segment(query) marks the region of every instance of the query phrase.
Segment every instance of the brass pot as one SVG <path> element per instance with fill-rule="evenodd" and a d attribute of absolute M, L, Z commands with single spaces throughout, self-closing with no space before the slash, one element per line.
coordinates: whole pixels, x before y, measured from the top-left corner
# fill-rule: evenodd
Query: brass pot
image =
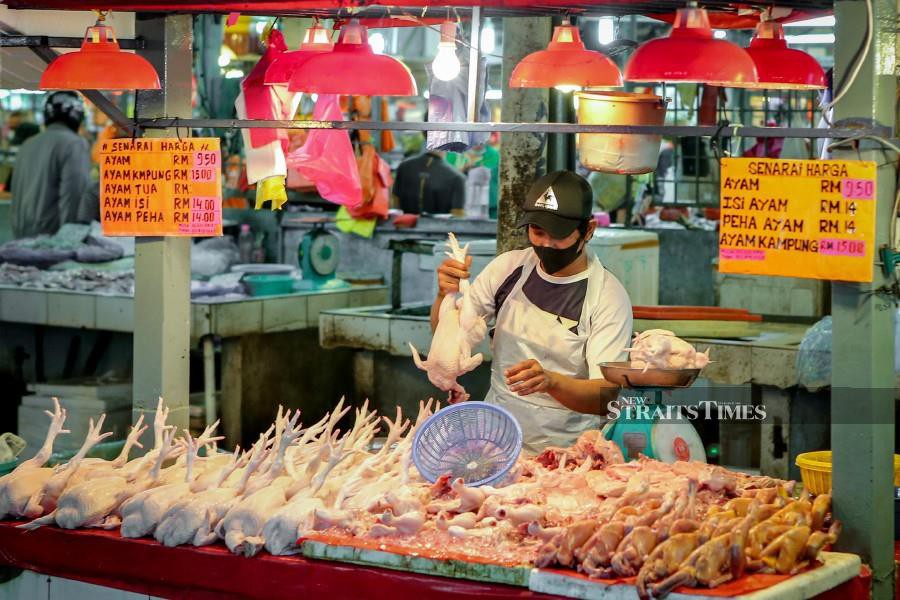
<path fill-rule="evenodd" d="M 661 139 L 661 135 L 583 133 L 578 135 L 578 148 L 581 163 L 586 167 L 600 172 L 623 174 L 640 174 L 654 171 L 657 165 Z M 651 94 L 614 91 L 578 92 L 578 120 L 579 124 L 604 125 L 664 125 L 667 99 Z"/>

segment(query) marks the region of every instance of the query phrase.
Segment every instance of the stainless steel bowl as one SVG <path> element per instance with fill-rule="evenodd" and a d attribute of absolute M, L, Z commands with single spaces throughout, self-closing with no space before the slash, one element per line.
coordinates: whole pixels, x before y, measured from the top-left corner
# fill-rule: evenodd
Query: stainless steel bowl
<path fill-rule="evenodd" d="M 659 369 L 649 368 L 645 371 L 641 368 L 634 367 L 631 362 L 606 362 L 600 364 L 601 372 L 607 380 L 620 386 L 628 388 L 672 388 L 689 387 L 695 380 L 702 369 Z"/>

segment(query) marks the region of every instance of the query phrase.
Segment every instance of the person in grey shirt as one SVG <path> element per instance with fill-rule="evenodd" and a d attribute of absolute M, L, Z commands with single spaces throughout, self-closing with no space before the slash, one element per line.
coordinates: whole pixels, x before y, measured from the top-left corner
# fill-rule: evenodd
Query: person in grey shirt
<path fill-rule="evenodd" d="M 13 173 L 11 187 L 11 226 L 16 239 L 44 234 L 53 234 L 66 222 L 90 221 L 93 212 L 86 201 L 90 197 L 86 192 L 91 181 L 90 172 L 91 168 L 89 147 L 86 140 L 77 133 L 84 117 L 84 104 L 75 92 L 62 91 L 49 94 L 43 109 L 45 131 L 27 140 L 19 149 Z"/>

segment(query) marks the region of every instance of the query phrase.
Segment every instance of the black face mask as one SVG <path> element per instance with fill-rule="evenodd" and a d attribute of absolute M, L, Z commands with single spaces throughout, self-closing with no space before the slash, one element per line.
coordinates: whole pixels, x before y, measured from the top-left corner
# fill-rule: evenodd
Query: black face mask
<path fill-rule="evenodd" d="M 571 264 L 579 257 L 582 252 L 581 243 L 584 238 L 583 233 L 572 245 L 566 248 L 559 249 L 545 246 L 532 246 L 542 265 L 546 273 L 551 274 L 557 273 Z"/>

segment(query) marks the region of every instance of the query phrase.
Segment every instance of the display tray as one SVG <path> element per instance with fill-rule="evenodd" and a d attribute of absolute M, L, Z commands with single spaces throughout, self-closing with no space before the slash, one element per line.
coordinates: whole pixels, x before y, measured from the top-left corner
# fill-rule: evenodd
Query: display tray
<path fill-rule="evenodd" d="M 323 539 L 305 539 L 302 544 L 302 555 L 308 558 L 331 560 L 438 576 L 509 585 L 513 585 L 527 588 L 532 570 L 530 566 L 508 566 L 477 562 L 456 558 L 442 558 L 407 552 L 401 547 L 383 539 L 377 540 L 360 539 L 356 540 L 338 539 L 326 541 L 328 537 Z"/>
<path fill-rule="evenodd" d="M 706 599 L 711 597 L 720 598 L 740 598 L 744 600 L 806 600 L 828 591 L 860 575 L 861 561 L 858 555 L 822 551 L 820 564 L 793 576 L 773 574 L 749 574 L 735 581 L 727 582 L 713 589 L 679 587 L 667 598 L 671 600 Z M 570 571 L 547 569 L 535 569 L 530 578 L 529 588 L 533 591 L 579 599 L 616 600 L 632 600 L 637 597 L 633 578 L 610 580 L 598 580 Z"/>
<path fill-rule="evenodd" d="M 48 526 L 34 531 L 16 529 L 17 522 L 0 522 L 0 564 L 152 596 L 175 599 L 188 598 L 192 600 L 247 599 L 272 600 L 308 597 L 332 600 L 358 600 L 362 598 L 389 597 L 393 600 L 446 600 L 470 596 L 485 600 L 536 600 L 554 597 L 513 586 L 448 578 L 333 561 L 315 560 L 300 556 L 273 556 L 263 552 L 252 558 L 233 555 L 222 543 L 200 548 L 183 546 L 172 548 L 162 546 L 152 539 L 122 539 L 117 530 L 63 530 Z M 387 595 L 381 597 L 375 590 L 385 590 Z"/>
<path fill-rule="evenodd" d="M 252 558 L 233 555 L 224 545 L 166 548 L 151 539 L 125 539 L 115 530 L 63 530 L 49 526 L 30 532 L 15 528 L 18 522 L 1 522 L 0 527 L 0 564 L 138 593 L 169 598 L 253 598 L 266 599 L 293 598 L 312 592 L 332 600 L 369 598 L 362 590 L 391 590 L 391 600 L 445 599 L 473 595 L 485 600 L 513 598 L 534 599 L 557 597 L 633 600 L 637 596 L 632 580 L 593 580 L 572 571 L 533 569 L 519 566 L 507 567 L 449 559 L 442 573 L 436 558 L 402 556 L 397 546 L 382 544 L 391 552 L 366 548 L 376 541 L 367 540 L 354 546 L 327 544 L 320 540 L 303 540 L 303 556 L 272 556 L 264 552 Z M 752 575 L 711 590 L 682 588 L 669 597 L 674 600 L 701 599 L 711 596 L 726 598 L 806 600 L 833 589 L 829 598 L 858 598 L 849 588 L 832 589 L 860 576 L 861 562 L 857 555 L 823 552 L 823 564 L 792 577 L 772 575 Z"/>

